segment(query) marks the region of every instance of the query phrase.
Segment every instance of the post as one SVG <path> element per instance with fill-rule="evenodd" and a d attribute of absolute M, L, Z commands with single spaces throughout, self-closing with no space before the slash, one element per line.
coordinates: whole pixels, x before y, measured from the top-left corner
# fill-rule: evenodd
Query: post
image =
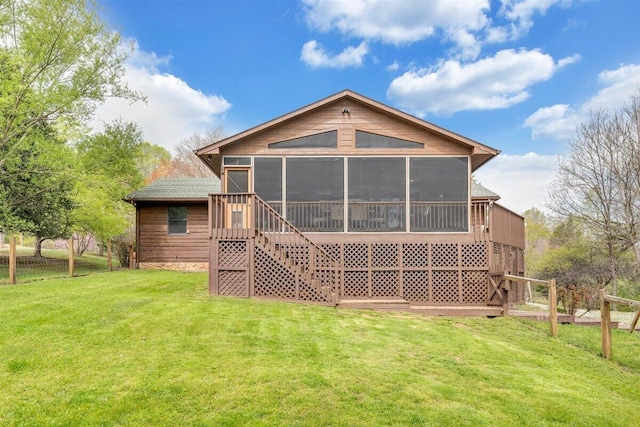
<path fill-rule="evenodd" d="M 74 271 L 75 267 L 74 260 L 74 247 L 73 238 L 72 236 L 69 240 L 69 277 L 74 277 Z"/>
<path fill-rule="evenodd" d="M 557 300 L 556 279 L 551 279 L 549 282 L 549 312 L 550 332 L 553 338 L 557 337 L 558 332 L 557 329 Z"/>
<path fill-rule="evenodd" d="M 112 271 L 113 270 L 112 255 L 111 241 L 109 238 L 107 241 L 107 259 L 108 271 Z"/>
<path fill-rule="evenodd" d="M 129 247 L 129 269 L 134 269 L 134 255 L 133 244 L 130 244 Z"/>
<path fill-rule="evenodd" d="M 610 360 L 612 351 L 611 327 L 610 310 L 610 303 L 605 300 L 605 296 L 604 289 L 600 289 L 601 313 L 601 322 L 602 344 L 602 356 Z"/>
<path fill-rule="evenodd" d="M 503 306 L 503 310 L 502 315 L 506 317 L 507 315 L 508 317 L 509 307 L 509 295 L 511 287 L 511 285 L 510 287 L 511 281 L 505 277 L 509 276 L 509 272 L 505 271 L 503 277 L 503 282 L 504 284 L 502 288 L 503 301 L 502 299 Z"/>
<path fill-rule="evenodd" d="M 10 237 L 9 256 L 9 284 L 16 284 L 16 278 L 17 260 L 16 243 L 16 239 L 15 235 Z"/>

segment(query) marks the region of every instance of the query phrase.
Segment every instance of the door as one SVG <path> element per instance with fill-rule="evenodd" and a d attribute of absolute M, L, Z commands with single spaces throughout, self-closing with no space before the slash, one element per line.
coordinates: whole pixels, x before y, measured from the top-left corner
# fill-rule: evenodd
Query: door
<path fill-rule="evenodd" d="M 251 228 L 250 220 L 251 216 L 251 198 L 248 193 L 250 192 L 250 168 L 232 168 L 226 167 L 224 175 L 224 191 L 228 194 L 225 210 L 225 222 L 228 228 L 241 229 Z"/>

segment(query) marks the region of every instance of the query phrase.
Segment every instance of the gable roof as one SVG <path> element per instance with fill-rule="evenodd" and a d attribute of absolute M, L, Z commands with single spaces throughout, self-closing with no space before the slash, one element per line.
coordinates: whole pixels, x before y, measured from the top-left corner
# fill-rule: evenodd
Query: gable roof
<path fill-rule="evenodd" d="M 220 180 L 216 177 L 209 178 L 161 178 L 131 193 L 122 199 L 131 203 L 143 201 L 206 201 L 210 193 L 219 193 L 221 189 L 220 184 Z"/>
<path fill-rule="evenodd" d="M 361 103 L 372 109 L 389 114 L 398 119 L 412 124 L 435 133 L 453 142 L 459 143 L 471 148 L 472 153 L 471 158 L 472 170 L 476 169 L 501 152 L 496 149 L 483 144 L 391 107 L 350 90 L 346 89 L 342 91 L 254 127 L 194 151 L 217 175 L 221 174 L 219 168 L 221 158 L 220 148 L 237 142 L 250 136 L 258 134 L 266 130 L 291 120 L 299 116 L 323 107 L 331 103 L 347 98 Z"/>

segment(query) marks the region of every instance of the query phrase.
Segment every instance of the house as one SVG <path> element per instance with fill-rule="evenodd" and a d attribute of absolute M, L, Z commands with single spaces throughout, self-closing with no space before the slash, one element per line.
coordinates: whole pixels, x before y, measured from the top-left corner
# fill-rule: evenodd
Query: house
<path fill-rule="evenodd" d="M 221 178 L 221 193 L 209 194 L 207 210 L 199 201 L 198 215 L 208 212 L 208 231 L 198 228 L 198 236 L 209 241 L 210 294 L 270 298 L 359 307 L 405 308 L 421 306 L 498 305 L 522 298 L 522 288 L 497 285 L 505 271 L 522 275 L 524 271 L 524 219 L 495 202 L 499 197 L 473 182 L 471 173 L 499 154 L 497 150 L 350 91 L 343 91 L 198 150 L 196 154 Z M 146 247 L 155 233 L 155 244 L 171 245 L 171 235 L 157 235 L 172 227 L 166 202 L 178 202 L 167 198 L 155 203 L 145 201 L 148 211 L 138 214 L 140 264 L 171 255 L 173 250 Z M 207 250 L 199 242 L 193 258 L 201 260 Z"/>
<path fill-rule="evenodd" d="M 156 181 L 128 195 L 123 199 L 136 207 L 136 251 L 138 268 L 168 268 L 193 271 L 208 271 L 210 254 L 208 212 L 208 194 L 220 192 L 220 182 L 218 178 L 165 178 Z"/>

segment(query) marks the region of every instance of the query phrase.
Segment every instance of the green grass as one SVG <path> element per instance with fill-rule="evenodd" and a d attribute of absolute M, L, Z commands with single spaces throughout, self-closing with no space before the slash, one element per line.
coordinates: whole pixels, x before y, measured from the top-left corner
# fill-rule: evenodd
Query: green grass
<path fill-rule="evenodd" d="M 0 425 L 105 425 L 155 426 L 160 425 L 336 425 L 341 426 L 402 425 L 473 426 L 483 425 L 582 426 L 636 425 L 640 416 L 640 337 L 623 331 L 613 335 L 615 363 L 599 358 L 599 329 L 562 325 L 559 339 L 549 338 L 545 325 L 508 318 L 436 318 L 405 314 L 349 310 L 256 300 L 207 297 L 206 274 L 142 271 L 136 270 L 0 287 Z"/>
<path fill-rule="evenodd" d="M 33 256 L 33 249 L 27 250 L 19 250 L 17 253 L 17 272 L 16 277 L 18 283 L 26 283 L 39 280 L 66 277 L 68 276 L 68 251 L 64 250 L 49 250 L 43 249 L 41 258 L 37 258 Z M 81 276 L 97 272 L 107 271 L 107 258 L 87 253 L 86 253 L 81 256 L 74 256 L 74 276 Z M 0 284 L 7 284 L 9 275 L 8 268 L 8 250 L 0 250 Z M 117 266 L 117 260 L 114 258 L 114 266 Z"/>

